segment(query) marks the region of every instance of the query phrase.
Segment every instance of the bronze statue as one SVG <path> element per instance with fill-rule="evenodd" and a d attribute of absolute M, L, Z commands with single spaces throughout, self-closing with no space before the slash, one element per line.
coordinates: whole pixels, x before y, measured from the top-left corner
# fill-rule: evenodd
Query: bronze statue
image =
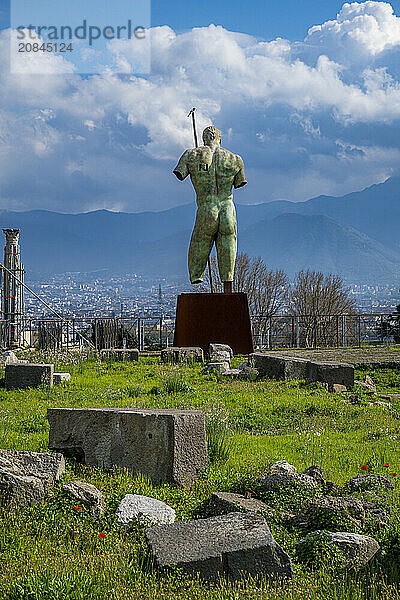
<path fill-rule="evenodd" d="M 190 280 L 193 285 L 203 281 L 208 258 L 215 241 L 220 278 L 224 285 L 224 293 L 232 292 L 232 287 L 237 249 L 237 232 L 235 207 L 233 201 L 232 187 L 237 188 L 244 186 L 247 182 L 244 171 L 244 164 L 242 158 L 221 147 L 221 135 L 219 129 L 209 126 L 203 132 L 203 146 L 185 150 L 173 172 L 181 182 L 189 175 L 196 192 L 196 200 L 198 208 L 194 227 L 191 238 L 188 257 Z"/>

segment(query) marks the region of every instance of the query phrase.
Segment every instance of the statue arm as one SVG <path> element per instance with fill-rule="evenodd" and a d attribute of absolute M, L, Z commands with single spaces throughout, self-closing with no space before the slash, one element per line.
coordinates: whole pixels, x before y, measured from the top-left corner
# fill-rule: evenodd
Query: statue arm
<path fill-rule="evenodd" d="M 239 169 L 234 178 L 234 188 L 236 189 L 243 186 L 247 184 L 247 182 L 244 170 L 244 164 L 242 158 L 238 156 L 238 165 Z"/>
<path fill-rule="evenodd" d="M 181 181 L 182 181 L 187 177 L 189 173 L 188 164 L 188 151 L 185 151 L 184 153 L 179 160 L 179 161 L 173 172 L 177 178 Z"/>

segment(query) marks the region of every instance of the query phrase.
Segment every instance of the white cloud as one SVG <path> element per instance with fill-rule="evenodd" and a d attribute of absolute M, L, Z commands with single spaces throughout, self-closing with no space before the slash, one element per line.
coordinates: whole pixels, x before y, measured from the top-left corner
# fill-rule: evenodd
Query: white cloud
<path fill-rule="evenodd" d="M 136 57 L 130 42 L 114 40 L 110 45 L 114 63 L 105 67 L 101 74 L 85 78 L 68 72 L 68 64 L 52 63 L 54 75 L 9 74 L 7 58 L 7 31 L 0 34 L 0 72 L 3 82 L 0 92 L 0 189 L 2 208 L 43 208 L 74 211 L 104 207 L 131 210 L 159 209 L 192 200 L 190 187 L 176 183 L 170 172 L 183 149 L 194 144 L 187 112 L 195 105 L 199 132 L 210 122 L 220 127 L 228 147 L 244 156 L 249 174 L 249 186 L 236 195 L 239 201 L 259 202 L 274 198 L 303 199 L 321 193 L 345 193 L 384 179 L 396 170 L 399 160 L 400 85 L 393 67 L 400 42 L 400 19 L 394 15 L 390 5 L 382 2 L 344 4 L 336 20 L 311 28 L 304 43 L 294 43 L 281 39 L 265 42 L 212 25 L 178 35 L 167 26 L 152 29 L 152 74 L 147 78 L 129 75 Z M 116 65 L 124 68 L 127 76 L 116 76 L 112 72 Z"/>

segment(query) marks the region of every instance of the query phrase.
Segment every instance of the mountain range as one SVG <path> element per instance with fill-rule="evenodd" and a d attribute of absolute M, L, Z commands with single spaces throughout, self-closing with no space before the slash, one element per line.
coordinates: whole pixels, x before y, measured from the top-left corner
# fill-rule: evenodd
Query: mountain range
<path fill-rule="evenodd" d="M 298 270 L 308 268 L 341 275 L 348 283 L 399 283 L 400 276 L 400 177 L 393 177 L 385 182 L 341 197 L 320 196 L 304 202 L 276 201 L 253 205 L 236 205 L 238 221 L 238 247 L 252 256 L 261 256 L 271 268 L 282 268 L 292 277 Z M 120 274 L 132 272 L 155 278 L 181 279 L 187 276 L 187 250 L 195 215 L 195 202 L 160 212 L 120 213 L 103 210 L 77 214 L 66 214 L 37 210 L 24 212 L 0 211 L 0 226 L 20 228 L 23 259 L 28 278 L 40 278 L 66 272 L 87 272 L 106 269 L 111 273 Z"/>

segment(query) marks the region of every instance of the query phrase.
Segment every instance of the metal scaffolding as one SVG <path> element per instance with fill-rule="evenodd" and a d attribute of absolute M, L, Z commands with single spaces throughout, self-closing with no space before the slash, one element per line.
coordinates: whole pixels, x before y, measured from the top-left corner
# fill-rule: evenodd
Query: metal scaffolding
<path fill-rule="evenodd" d="M 4 267 L 1 271 L 2 277 L 2 318 L 6 326 L 6 346 L 10 348 L 16 347 L 21 344 L 22 322 L 24 315 L 24 268 L 20 261 L 19 229 L 3 229 L 6 239 L 6 244 L 4 250 Z"/>

